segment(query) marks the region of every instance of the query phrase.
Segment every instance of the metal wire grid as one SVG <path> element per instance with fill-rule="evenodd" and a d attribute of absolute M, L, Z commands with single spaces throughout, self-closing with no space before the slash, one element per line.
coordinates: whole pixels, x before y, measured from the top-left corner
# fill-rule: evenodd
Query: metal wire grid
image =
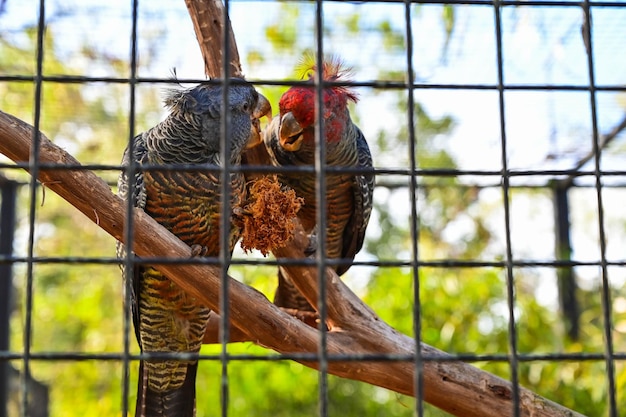
<path fill-rule="evenodd" d="M 416 157 L 416 144 L 420 139 L 413 129 L 409 129 L 410 169 L 376 169 L 377 175 L 394 174 L 408 176 L 410 188 L 412 242 L 411 261 L 358 262 L 354 264 L 383 267 L 392 266 L 411 266 L 414 288 L 414 306 L 413 311 L 416 348 L 420 344 L 422 326 L 418 269 L 425 267 L 476 267 L 489 266 L 505 268 L 509 327 L 508 336 L 509 352 L 489 355 L 458 354 L 446 359 L 426 357 L 417 348 L 415 356 L 389 355 L 345 355 L 330 358 L 326 349 L 326 330 L 322 327 L 318 354 L 264 355 L 229 355 L 223 341 L 221 355 L 201 355 L 203 359 L 221 360 L 222 365 L 221 402 L 222 416 L 228 415 L 229 386 L 227 370 L 229 361 L 305 359 L 319 361 L 319 416 L 328 416 L 328 360 L 388 360 L 413 361 L 416 369 L 415 413 L 421 417 L 424 413 L 422 398 L 422 364 L 427 360 L 508 361 L 513 387 L 514 416 L 520 416 L 518 376 L 520 362 L 547 360 L 606 361 L 610 416 L 618 416 L 614 361 L 626 359 L 626 353 L 615 353 L 613 345 L 610 291 L 607 266 L 626 266 L 624 261 L 607 261 L 602 178 L 606 176 L 626 176 L 626 171 L 606 171 L 601 169 L 596 94 L 600 91 L 626 91 L 623 86 L 597 86 L 595 80 L 592 42 L 588 43 L 588 85 L 512 85 L 504 83 L 501 9 L 505 7 L 542 6 L 559 6 L 581 8 L 584 14 L 584 35 L 591 40 L 591 9 L 602 7 L 626 7 L 623 2 L 515 1 L 460 1 L 452 4 L 492 6 L 494 15 L 497 58 L 497 85 L 420 84 L 415 82 L 413 67 L 413 48 L 411 23 L 414 4 L 451 4 L 444 1 L 399 1 L 389 0 L 385 3 L 404 3 L 405 9 L 407 83 L 388 82 L 350 83 L 355 86 L 383 89 L 392 88 L 406 91 L 409 109 L 413 109 L 414 99 L 413 91 L 417 89 L 453 89 L 494 90 L 498 92 L 501 154 L 501 169 L 494 171 L 466 170 L 425 170 L 418 167 Z M 592 265 L 601 267 L 604 346 L 604 354 L 523 354 L 518 351 L 515 309 L 514 268 L 522 266 L 579 266 Z M 598 262 L 562 261 L 546 262 L 517 261 L 512 253 L 510 210 L 511 179 L 515 176 L 547 175 L 592 176 L 597 196 L 598 223 L 600 258 Z M 464 175 L 491 176 L 500 180 L 503 197 L 506 244 L 505 260 L 492 262 L 451 260 L 435 261 L 420 260 L 418 245 L 419 220 L 416 190 L 422 185 L 419 179 L 428 176 L 459 176 Z M 588 171 L 574 170 L 539 170 L 513 171 L 508 168 L 505 109 L 505 92 L 514 90 L 588 91 L 592 123 L 594 168 Z M 33 176 L 28 184 L 30 193 L 28 246 L 27 257 L 3 256 L 4 263 L 24 262 L 27 266 L 25 307 L 24 352 L 0 352 L 0 360 L 22 360 L 25 377 L 22 384 L 22 410 L 27 410 L 28 401 L 26 380 L 30 373 L 30 360 L 122 360 L 124 365 L 122 415 L 128 414 L 129 370 L 132 361 L 156 355 L 134 355 L 130 353 L 130 315 L 127 310 L 124 322 L 124 351 L 120 354 L 91 354 L 31 352 L 33 292 L 33 266 L 37 263 L 119 263 L 116 258 L 88 258 L 82 257 L 42 258 L 34 257 L 36 200 L 38 185 L 34 179 L 42 166 L 38 160 L 39 146 L 34 146 L 30 161 L 16 167 L 28 168 Z M 37 39 L 36 72 L 34 77 L 18 75 L 0 76 L 0 81 L 33 82 L 35 86 L 34 127 L 38 132 L 41 118 L 42 89 L 45 82 L 66 83 L 104 82 L 128 84 L 130 93 L 129 130 L 129 147 L 135 134 L 136 88 L 139 83 L 166 83 L 171 81 L 157 78 L 142 78 L 137 76 L 137 48 L 138 0 L 132 1 L 132 18 L 130 78 L 67 76 L 48 76 L 43 74 L 45 11 L 45 0 L 40 0 Z M 315 260 L 291 261 L 262 261 L 268 265 L 291 264 L 313 264 L 318 266 L 320 317 L 326 318 L 324 268 L 341 262 L 324 259 L 325 210 L 319 209 L 317 218 L 320 229 L 319 248 Z M 222 250 L 219 257 L 187 260 L 161 258 L 136 260 L 130 253 L 123 261 L 128 269 L 137 263 L 207 263 L 221 265 L 223 282 L 227 282 L 227 266 L 231 264 L 258 264 L 258 260 L 231 260 L 228 251 Z M 323 119 L 318 115 L 316 135 L 318 156 L 313 171 L 318 182 L 317 197 L 321 208 L 325 206 L 324 184 L 326 174 L 335 170 L 326 166 L 320 155 L 324 155 Z M 325 50 L 322 29 L 324 0 L 316 0 L 316 58 L 320 62 Z M 222 335 L 228 336 L 227 319 L 228 287 L 222 284 L 220 303 L 223 312 Z M 273 80 L 258 80 L 256 85 L 291 85 L 296 84 Z M 226 163 L 220 172 L 224 178 L 231 172 L 249 169 L 233 167 Z M 119 170 L 121 166 L 89 165 L 84 169 Z M 325 83 L 319 74 L 314 80 L 319 98 Z M 130 178 L 141 168 L 132 162 L 126 169 Z M 408 126 L 415 126 L 413 111 L 407 111 Z M 127 241 L 133 237 L 133 226 L 131 221 L 126 230 Z M 228 204 L 223 204 L 222 218 L 226 220 L 230 211 Z M 228 49 L 223 44 L 224 62 L 229 62 Z M 223 181 L 223 195 L 228 195 L 229 182 Z M 158 167 L 162 169 L 186 170 L 191 167 Z M 227 232 L 221 238 L 221 247 L 226 248 Z M 229 130 L 227 116 L 223 125 L 223 134 Z M 224 81 L 225 101 L 230 80 Z M 229 222 L 222 220 L 222 230 L 228 230 Z M 132 207 L 129 203 L 126 213 L 131 220 Z M 2 164 L 0 168 L 13 169 L 16 165 Z M 77 167 L 59 166 L 55 169 L 73 169 Z M 178 80 L 185 82 L 200 82 L 205 80 Z M 222 152 L 229 150 L 222 140 Z M 33 141 L 38 145 L 39 137 L 34 134 Z M 229 2 L 225 0 L 226 16 Z M 317 108 L 324 104 L 318 99 Z"/>

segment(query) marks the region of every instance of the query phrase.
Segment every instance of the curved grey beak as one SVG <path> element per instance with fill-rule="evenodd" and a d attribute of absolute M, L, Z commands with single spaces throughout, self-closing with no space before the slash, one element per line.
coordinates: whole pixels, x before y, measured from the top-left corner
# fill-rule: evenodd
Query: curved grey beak
<path fill-rule="evenodd" d="M 299 150 L 302 144 L 303 138 L 302 131 L 303 133 L 303 128 L 291 112 L 288 112 L 283 115 L 280 122 L 279 139 L 280 146 L 287 151 L 292 152 Z"/>
<path fill-rule="evenodd" d="M 261 94 L 259 94 L 258 100 L 257 104 L 252 113 L 252 126 L 248 142 L 246 146 L 246 149 L 252 148 L 262 142 L 261 130 L 260 123 L 260 119 L 264 117 L 268 117 L 268 123 L 272 118 L 272 110 L 271 105 L 267 99 Z"/>

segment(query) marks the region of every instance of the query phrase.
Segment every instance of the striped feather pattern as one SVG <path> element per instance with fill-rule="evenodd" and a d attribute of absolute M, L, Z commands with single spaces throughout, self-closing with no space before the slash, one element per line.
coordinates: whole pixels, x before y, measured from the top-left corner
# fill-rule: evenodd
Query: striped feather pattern
<path fill-rule="evenodd" d="M 146 268 L 142 274 L 139 300 L 140 322 L 141 328 L 153 330 L 141 332 L 141 343 L 145 352 L 198 352 L 205 332 L 210 310 L 196 302 L 171 281 L 153 268 Z M 195 361 L 173 360 L 163 360 L 161 361 L 145 361 L 144 367 L 149 376 L 147 383 L 150 389 L 157 392 L 163 392 L 177 389 L 181 387 L 186 379 L 188 366 L 195 365 Z"/>
<path fill-rule="evenodd" d="M 147 201 L 145 211 L 161 224 L 190 246 L 195 244 L 203 246 L 207 249 L 207 256 L 219 256 L 219 240 L 216 236 L 220 234 L 221 190 L 221 185 L 215 173 L 197 171 L 189 172 L 163 171 L 147 171 L 145 175 Z M 240 206 L 245 198 L 244 176 L 240 173 L 231 174 L 231 207 Z M 241 232 L 235 226 L 231 224 L 231 252 Z"/>
<path fill-rule="evenodd" d="M 219 256 L 220 210 L 220 183 L 215 174 L 199 171 L 187 172 L 150 170 L 144 173 L 144 184 L 146 196 L 145 211 L 188 245 L 200 245 L 207 249 L 206 256 Z M 199 303 L 166 277 L 153 268 L 142 268 L 138 291 L 139 309 L 139 327 L 147 331 L 140 331 L 140 342 L 144 352 L 199 352 L 205 331 L 210 310 Z M 147 382 L 150 389 L 157 392 L 163 392 L 179 389 L 185 383 L 189 365 L 195 365 L 195 361 L 166 360 L 162 361 L 146 361 L 144 366 L 149 376 Z M 231 206 L 239 205 L 244 197 L 244 179 L 242 174 L 231 174 L 232 195 Z M 240 234 L 239 229 L 231 224 L 231 252 Z"/>

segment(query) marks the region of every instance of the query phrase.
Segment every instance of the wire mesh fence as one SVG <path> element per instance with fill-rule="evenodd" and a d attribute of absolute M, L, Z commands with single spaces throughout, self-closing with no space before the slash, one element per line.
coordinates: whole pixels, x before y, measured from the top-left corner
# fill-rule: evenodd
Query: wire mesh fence
<path fill-rule="evenodd" d="M 463 360 L 512 382 L 510 415 L 523 415 L 520 386 L 586 415 L 619 415 L 625 403 L 626 302 L 623 245 L 624 166 L 622 157 L 626 62 L 619 52 L 626 35 L 626 3 L 585 1 L 343 2 L 318 0 L 311 2 L 226 1 L 247 79 L 273 103 L 275 115 L 280 94 L 303 81 L 293 72 L 305 50 L 319 61 L 327 52 L 339 55 L 355 70 L 347 84 L 360 98 L 350 111 L 372 148 L 376 179 L 374 209 L 363 248 L 343 280 L 385 321 L 402 332 L 453 355 L 437 359 L 417 350 L 415 355 L 344 353 L 342 361 L 412 362 L 415 370 L 414 398 L 329 375 L 329 364 L 338 359 L 327 352 L 329 328 L 320 327 L 318 352 L 278 354 L 249 343 L 205 345 L 199 356 L 197 415 L 448 415 L 424 402 L 424 365 L 431 361 Z M 232 256 L 224 250 L 214 257 L 189 259 L 116 257 L 113 239 L 33 178 L 50 166 L 41 164 L 36 146 L 29 162 L 0 161 L 2 191 L 0 329 L 0 405 L 0 415 L 133 415 L 138 361 L 151 356 L 140 353 L 134 338 L 129 292 L 120 279 L 119 265 L 204 263 L 219 265 L 224 283 L 229 274 L 273 298 L 277 264 L 290 263 L 236 250 Z M 78 4 L 4 1 L 0 10 L 0 110 L 24 119 L 82 162 L 80 169 L 93 170 L 115 189 L 118 173 L 144 170 L 188 171 L 191 166 L 122 167 L 121 153 L 137 134 L 159 123 L 165 113 L 160 107 L 162 90 L 204 82 L 202 62 L 187 11 L 182 4 L 133 2 Z M 342 262 L 324 257 L 327 215 L 318 210 L 318 253 L 303 262 L 318 266 L 321 322 L 328 316 L 323 269 Z M 358 174 L 359 170 L 328 167 L 323 159 L 325 144 L 317 137 L 317 164 L 299 171 L 315 175 L 320 206 L 327 205 L 324 183 L 337 171 Z M 220 175 L 249 170 L 276 172 L 274 167 L 239 167 L 226 164 Z M 229 302 L 228 284 L 220 289 L 220 312 Z M 306 369 L 293 361 L 317 361 L 319 372 Z M 322 79 L 313 79 L 318 100 L 325 85 Z M 134 239 L 132 221 L 124 231 L 127 241 Z M 78 166 L 56 165 L 54 169 L 77 170 Z M 228 235 L 222 234 L 221 247 L 227 247 Z M 223 219 L 233 209 L 224 204 Z M 318 115 L 318 127 L 329 128 Z"/>

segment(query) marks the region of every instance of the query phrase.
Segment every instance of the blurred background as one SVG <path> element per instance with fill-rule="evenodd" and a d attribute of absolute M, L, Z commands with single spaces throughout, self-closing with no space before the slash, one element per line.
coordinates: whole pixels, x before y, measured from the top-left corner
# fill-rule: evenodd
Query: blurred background
<path fill-rule="evenodd" d="M 354 82 L 373 84 L 354 88 L 360 99 L 350 112 L 370 143 L 376 169 L 409 169 L 413 157 L 417 167 L 417 243 L 422 341 L 447 352 L 483 355 L 510 353 L 507 252 L 513 262 L 517 351 L 524 355 L 544 355 L 544 359 L 521 361 L 518 371 L 521 384 L 543 396 L 590 416 L 608 416 L 611 394 L 621 409 L 626 409 L 626 270 L 625 265 L 626 127 L 626 2 L 591 3 L 591 40 L 585 43 L 584 13 L 578 2 L 514 3 L 501 7 L 497 16 L 493 4 L 415 4 L 410 7 L 414 109 L 407 109 L 408 90 L 397 87 L 408 79 L 406 5 L 393 2 L 328 2 L 323 2 L 323 52 L 338 55 L 352 68 Z M 13 255 L 21 261 L 3 264 L 3 283 L 12 282 L 8 317 L 0 325 L 15 359 L 25 351 L 25 330 L 31 326 L 30 353 L 112 354 L 124 351 L 123 284 L 115 256 L 115 241 L 54 193 L 39 188 L 34 213 L 31 315 L 26 307 L 30 222 L 29 177 L 0 155 L 0 187 L 17 191 L 15 225 L 1 230 L 5 241 L 14 228 Z M 158 123 L 166 115 L 161 102 L 167 83 L 141 82 L 136 86 L 135 126 L 129 125 L 131 59 L 132 3 L 119 0 L 45 0 L 44 74 L 40 130 L 84 164 L 118 164 L 129 137 Z M 411 336 L 414 328 L 413 271 L 408 267 L 371 266 L 371 262 L 410 262 L 413 249 L 409 175 L 378 174 L 374 210 L 363 251 L 355 259 L 369 264 L 353 266 L 343 280 L 390 325 Z M 231 19 L 246 77 L 272 102 L 276 113 L 278 99 L 288 86 L 263 85 L 263 81 L 298 80 L 296 69 L 306 51 L 315 51 L 315 1 L 229 1 Z M 123 396 L 123 362 L 119 360 L 30 360 L 30 371 L 46 402 L 34 401 L 32 415 L 120 415 L 125 400 L 134 409 L 136 376 L 131 363 L 130 399 Z M 319 373 L 291 361 L 231 360 L 228 369 L 230 393 L 228 416 L 317 416 Z M 174 70 L 178 78 L 204 80 L 203 62 L 184 1 L 155 0 L 138 4 L 137 77 L 168 79 Z M 32 0 L 1 0 L 0 5 L 0 109 L 33 124 L 39 3 Z M 414 416 L 416 400 L 380 388 L 329 376 L 329 416 Z M 220 363 L 204 359 L 198 372 L 198 417 L 220 414 Z M 276 283 L 274 266 L 231 266 L 230 274 L 272 297 Z M 7 393 L 8 416 L 19 416 L 21 400 L 16 377 Z M 475 365 L 508 379 L 512 370 L 507 361 L 487 361 Z M 271 352 L 249 343 L 230 345 L 230 353 L 266 354 Z M 611 370 L 604 359 L 608 336 L 619 358 Z M 97 171 L 114 189 L 118 170 Z M 24 367 L 23 359 L 10 360 L 13 377 Z M 220 346 L 204 346 L 202 354 L 219 354 Z M 426 404 L 426 416 L 448 415 Z M 85 82 L 62 82 L 67 76 L 90 77 Z M 235 259 L 263 256 L 236 251 Z M 549 354 L 572 354 L 568 360 L 551 359 Z M 498 64 L 498 33 L 501 44 L 501 81 Z M 410 138 L 415 138 L 415 155 L 410 154 Z M 414 116 L 414 127 L 407 124 L 410 110 Z M 10 192 L 3 193 L 3 204 L 10 201 Z M 131 333 L 132 352 L 139 353 Z M 596 140 L 602 157 L 593 153 Z M 503 181 L 502 169 L 511 170 Z"/>

